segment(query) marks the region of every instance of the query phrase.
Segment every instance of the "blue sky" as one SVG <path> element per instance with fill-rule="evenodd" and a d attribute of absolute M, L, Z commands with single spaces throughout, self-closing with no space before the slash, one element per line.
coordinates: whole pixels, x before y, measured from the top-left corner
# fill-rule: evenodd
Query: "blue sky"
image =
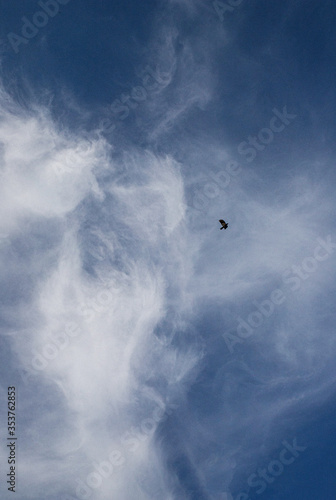
<path fill-rule="evenodd" d="M 1 229 L 0 381 L 1 385 L 1 498 L 13 498 L 8 490 L 7 387 L 16 387 L 16 498 L 23 500 L 256 500 L 335 500 L 335 406 L 336 375 L 335 308 L 335 93 L 336 5 L 330 0 L 234 0 L 218 2 L 203 0 L 132 1 L 83 0 L 1 1 L 0 61 Z M 227 231 L 219 231 L 221 217 L 229 223 Z"/>

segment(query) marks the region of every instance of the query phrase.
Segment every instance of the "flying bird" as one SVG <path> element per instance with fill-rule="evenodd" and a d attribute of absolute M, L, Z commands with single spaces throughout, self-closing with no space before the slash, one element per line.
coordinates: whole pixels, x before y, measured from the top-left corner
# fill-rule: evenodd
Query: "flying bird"
<path fill-rule="evenodd" d="M 222 227 L 221 226 L 220 230 L 225 229 L 227 229 L 228 225 L 228 223 L 227 223 L 222 219 L 220 219 L 219 222 L 221 223 Z"/>

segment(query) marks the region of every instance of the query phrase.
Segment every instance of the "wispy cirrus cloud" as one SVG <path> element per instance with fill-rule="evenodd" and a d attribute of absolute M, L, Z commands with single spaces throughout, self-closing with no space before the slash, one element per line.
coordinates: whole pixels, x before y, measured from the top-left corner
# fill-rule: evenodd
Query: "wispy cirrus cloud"
<path fill-rule="evenodd" d="M 0 134 L 2 146 L 2 196 L 6 203 L 2 206 L 3 229 L 11 240 L 11 250 L 3 248 L 3 287 L 11 286 L 16 296 L 14 311 L 8 303 L 2 311 L 7 322 L 2 334 L 11 342 L 14 358 L 23 380 L 21 402 L 35 422 L 23 419 L 21 431 L 31 438 L 22 442 L 20 468 L 21 480 L 26 484 L 32 498 L 52 494 L 61 471 L 58 493 L 76 493 L 75 477 L 84 481 L 94 462 L 119 447 L 127 451 L 127 443 L 121 443 L 121 437 L 151 416 L 156 407 L 164 410 L 177 399 L 179 391 L 174 388 L 198 362 L 200 355 L 195 348 L 177 356 L 176 347 L 161 343 L 153 332 L 165 315 L 173 288 L 175 300 L 180 296 L 182 315 L 188 301 L 183 290 L 190 277 L 191 266 L 185 266 L 186 244 L 184 187 L 178 165 L 169 157 L 158 157 L 152 153 L 130 152 L 119 166 L 114 165 L 109 144 L 102 138 L 88 144 L 86 138 L 58 128 L 44 109 L 25 113 L 13 104 L 13 110 L 4 110 Z M 116 493 L 125 498 L 124 484 L 142 463 L 138 452 L 121 472 Z M 27 398 L 33 387 L 41 394 L 48 392 L 46 413 L 32 407 Z M 141 445 L 144 456 L 155 449 L 153 439 L 149 438 Z M 101 499 L 116 479 L 111 476 L 97 493 Z M 31 450 L 31 444 L 38 427 L 44 438 Z M 60 420 L 72 423 L 61 430 L 56 423 Z M 155 382 L 159 371 L 166 389 Z M 50 460 L 44 458 L 45 445 L 50 449 Z M 109 178 L 102 188 L 101 176 Z M 68 336 L 64 347 L 65 330 Z"/>
<path fill-rule="evenodd" d="M 2 231 L 8 243 L 0 247 L 3 257 L 1 327 L 6 373 L 2 373 L 2 383 L 7 384 L 7 373 L 17 373 L 22 418 L 19 471 L 27 499 L 67 500 L 76 498 L 109 499 L 112 495 L 123 500 L 155 498 L 214 498 L 247 495 L 248 478 L 281 454 L 281 443 L 298 435 L 298 443 L 310 443 L 302 459 L 314 452 L 314 439 L 304 439 L 304 425 L 334 398 L 334 252 L 294 291 L 284 287 L 289 272 L 314 254 L 318 239 L 332 234 L 335 207 L 332 189 L 334 157 L 331 149 L 315 143 L 313 156 L 307 143 L 321 121 L 313 121 L 320 104 L 311 101 L 308 121 L 306 106 L 292 86 L 283 84 L 294 61 L 285 60 L 274 78 L 273 71 L 284 27 L 289 25 L 287 3 L 280 17 L 265 9 L 262 20 L 252 5 L 238 7 L 223 27 L 215 16 L 211 2 L 169 2 L 169 9 L 162 8 L 155 16 L 153 35 L 127 87 L 131 94 L 148 63 L 166 74 L 166 82 L 105 137 L 98 120 L 111 112 L 111 104 L 126 92 L 122 85 L 83 110 L 69 90 L 60 91 L 68 98 L 63 107 L 75 109 L 83 128 L 97 119 L 97 130 L 87 134 L 65 120 L 61 103 L 51 110 L 28 102 L 24 111 L 2 88 L 0 103 Z M 237 332 L 239 317 L 248 320 L 255 307 L 280 288 L 287 299 L 231 354 L 222 335 Z M 279 133 L 271 128 L 272 109 L 285 107 L 298 117 Z M 261 23 L 258 42 L 251 46 L 246 21 L 253 30 L 257 19 Z M 245 161 L 238 148 L 243 143 L 252 149 L 253 162 Z M 213 192 L 208 184 L 222 172 L 223 185 Z M 194 204 L 198 193 L 210 193 L 205 207 Z M 219 231 L 218 218 L 229 220 L 229 231 Z M 329 136 L 322 127 L 316 136 Z M 282 475 L 273 485 L 281 489 Z M 263 22 L 273 29 L 271 39 Z M 0 448 L 1 460 L 7 451 Z"/>

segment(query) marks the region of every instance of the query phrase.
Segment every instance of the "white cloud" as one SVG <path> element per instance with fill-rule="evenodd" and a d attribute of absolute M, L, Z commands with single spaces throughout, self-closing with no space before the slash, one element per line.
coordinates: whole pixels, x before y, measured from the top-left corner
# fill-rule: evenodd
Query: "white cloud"
<path fill-rule="evenodd" d="M 153 333 L 157 324 L 165 315 L 168 307 L 167 292 L 173 283 L 175 293 L 183 297 L 183 289 L 190 276 L 191 269 L 185 262 L 188 250 L 186 243 L 188 233 L 183 222 L 185 214 L 184 189 L 179 167 L 171 158 L 139 153 L 134 156 L 130 180 L 116 180 L 109 145 L 101 139 L 88 143 L 80 137 L 58 129 L 42 108 L 34 113 L 5 112 L 0 128 L 0 140 L 2 144 L 2 195 L 6 202 L 2 206 L 3 231 L 8 231 L 14 247 L 23 236 L 29 244 L 29 252 L 21 256 L 22 261 L 20 281 L 26 282 L 31 269 L 24 263 L 34 251 L 34 289 L 22 299 L 24 310 L 35 311 L 26 327 L 13 326 L 11 341 L 19 369 L 29 370 L 24 384 L 20 385 L 22 407 L 27 406 L 27 418 L 22 421 L 22 431 L 31 438 L 20 445 L 20 474 L 22 483 L 29 487 L 31 498 L 56 492 L 76 491 L 75 477 L 85 482 L 94 461 L 106 459 L 115 448 L 125 455 L 126 464 L 120 467 L 119 479 L 108 478 L 95 494 L 95 498 L 106 498 L 113 483 L 119 498 L 127 498 L 125 492 L 136 471 L 155 460 L 155 446 L 152 438 L 146 434 L 146 419 L 151 418 L 155 409 L 166 407 L 174 391 L 154 389 L 146 391 L 147 381 L 161 372 L 169 387 L 180 383 L 197 363 L 200 355 L 195 351 L 179 355 L 175 348 L 162 345 Z M 25 227 L 38 224 L 42 227 L 40 238 L 50 238 L 48 231 L 56 219 L 59 225 L 57 238 L 51 240 L 45 256 Z M 133 453 L 121 439 L 136 426 L 141 446 Z M 41 395 L 49 393 L 47 405 L 38 399 L 34 408 L 26 401 L 25 391 L 33 387 Z M 114 179 L 105 185 L 104 192 L 99 186 L 99 176 L 107 170 Z M 103 250 L 101 255 L 88 251 L 92 234 Z M 17 269 L 11 267 L 6 280 L 16 280 Z M 33 447 L 38 426 L 40 441 Z M 89 199 L 95 200 L 95 213 Z M 143 492 L 137 498 L 147 498 Z M 170 275 L 172 269 L 176 270 L 175 276 Z"/>
<path fill-rule="evenodd" d="M 149 149 L 132 146 L 120 159 L 102 137 L 60 129 L 43 108 L 23 112 L 2 90 L 0 100 L 1 188 L 1 231 L 11 243 L 0 248 L 5 258 L 1 266 L 5 304 L 1 310 L 5 325 L 2 330 L 12 350 L 9 362 L 26 371 L 20 384 L 21 437 L 20 480 L 27 488 L 26 498 L 58 498 L 64 492 L 74 495 L 81 484 L 94 500 L 109 500 L 112 492 L 119 499 L 173 498 L 182 481 L 170 464 L 182 454 L 202 486 L 211 486 L 212 475 L 225 473 L 226 486 L 258 461 L 262 443 L 273 444 L 288 422 L 298 424 L 297 409 L 302 413 L 332 395 L 334 344 L 332 325 L 333 312 L 328 297 L 332 292 L 334 255 L 329 256 L 295 294 L 284 287 L 282 273 L 312 254 L 319 238 L 331 233 L 333 202 L 320 178 L 318 189 L 310 176 L 310 169 L 274 183 L 263 181 L 259 162 L 245 167 L 191 222 L 185 199 L 193 199 L 193 186 L 229 160 L 231 148 L 219 144 L 212 130 L 196 131 L 200 121 L 187 121 L 195 110 L 204 110 L 213 97 L 216 84 L 206 37 L 180 38 L 176 27 L 163 29 L 151 52 L 161 71 L 169 73 L 166 84 L 139 108 Z M 232 355 L 227 351 L 222 335 L 227 328 L 236 328 L 238 315 L 246 318 L 254 308 L 253 300 L 265 300 L 276 286 L 286 291 L 286 302 Z M 171 433 L 181 437 L 171 460 L 160 431 L 169 411 L 178 413 Z M 183 162 L 178 163 L 172 155 L 151 152 L 177 149 L 183 145 Z M 230 222 L 228 231 L 218 231 L 221 216 Z M 189 12 L 194 13 L 193 4 L 179 1 Z M 113 468 L 113 472 L 97 472 L 97 467 Z M 176 126 L 182 137 L 173 137 Z M 1 446 L 1 460 L 7 451 Z M 211 447 L 211 468 L 207 454 Z M 293 168 L 288 161 L 285 172 Z"/>

